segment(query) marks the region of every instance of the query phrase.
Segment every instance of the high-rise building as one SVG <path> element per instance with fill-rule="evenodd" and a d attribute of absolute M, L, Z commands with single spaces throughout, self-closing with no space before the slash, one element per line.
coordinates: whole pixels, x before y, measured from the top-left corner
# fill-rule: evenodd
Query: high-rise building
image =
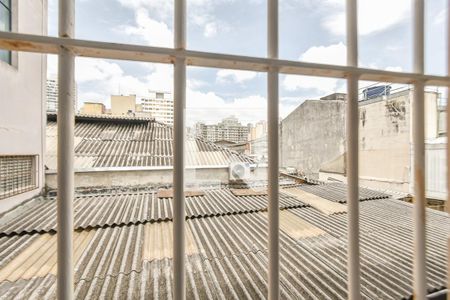
<path fill-rule="evenodd" d="M 57 112 L 58 110 L 58 80 L 56 75 L 50 75 L 47 79 L 46 83 L 47 103 L 47 112 Z M 74 111 L 77 112 L 77 86 L 75 83 L 74 94 Z"/>
<path fill-rule="evenodd" d="M 209 125 L 200 122 L 196 124 L 195 129 L 197 135 L 202 137 L 209 141 L 215 142 L 220 140 L 233 142 L 238 143 L 243 143 L 248 141 L 249 130 L 249 126 L 242 125 L 239 121 L 235 116 L 230 116 L 230 117 L 223 119 L 221 123 Z"/>
<path fill-rule="evenodd" d="M 267 134 L 267 122 L 262 120 L 257 122 L 256 122 L 254 126 L 252 125 L 250 129 L 249 135 L 249 139 L 250 141 L 254 140 L 259 139 L 266 136 Z"/>
<path fill-rule="evenodd" d="M 150 91 L 148 96 L 141 97 L 142 111 L 151 115 L 155 120 L 159 121 L 168 125 L 173 125 L 174 114 L 173 99 L 172 94 L 167 92 Z"/>

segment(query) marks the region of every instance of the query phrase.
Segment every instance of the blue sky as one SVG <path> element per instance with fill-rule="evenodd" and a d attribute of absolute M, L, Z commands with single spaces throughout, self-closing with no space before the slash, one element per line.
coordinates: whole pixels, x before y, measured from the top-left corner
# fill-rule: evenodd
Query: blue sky
<path fill-rule="evenodd" d="M 264 57 L 266 53 L 266 1 L 259 0 L 187 0 L 188 20 L 187 36 L 189 49 Z M 168 47 L 173 46 L 173 2 L 168 0 L 76 0 L 76 38 Z M 345 0 L 280 0 L 280 58 L 345 65 L 346 50 L 345 41 Z M 188 123 L 198 121 L 215 122 L 232 113 L 246 123 L 266 118 L 266 75 L 261 73 L 188 67 L 187 113 Z M 371 68 L 408 71 L 412 71 L 412 0 L 359 0 L 359 65 Z M 109 105 L 109 95 L 119 93 L 145 94 L 148 89 L 172 91 L 172 65 L 79 58 L 77 62 L 78 99 L 80 104 L 85 101 L 99 101 Z M 280 113 L 283 118 L 305 99 L 314 99 L 336 91 L 345 91 L 345 80 L 280 75 Z M 441 75 L 445 73 L 446 17 L 446 0 L 427 0 L 426 5 L 426 73 Z M 57 35 L 57 0 L 49 0 L 49 35 Z M 56 73 L 56 57 L 49 57 L 49 73 Z"/>

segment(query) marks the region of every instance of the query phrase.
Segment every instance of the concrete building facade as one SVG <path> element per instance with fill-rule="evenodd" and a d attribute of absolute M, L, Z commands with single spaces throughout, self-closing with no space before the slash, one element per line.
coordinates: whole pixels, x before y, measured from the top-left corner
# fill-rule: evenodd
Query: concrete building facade
<path fill-rule="evenodd" d="M 253 141 L 254 140 L 259 139 L 267 135 L 267 122 L 265 121 L 259 121 L 250 127 L 249 132 L 249 141 Z"/>
<path fill-rule="evenodd" d="M 152 117 L 156 120 L 164 123 L 168 125 L 173 125 L 174 117 L 174 113 L 173 98 L 171 93 L 165 92 L 150 91 L 148 96 L 141 97 L 142 112 Z"/>
<path fill-rule="evenodd" d="M 0 173 L 7 176 L 1 179 L 0 204 L 0 213 L 11 208 L 40 193 L 44 184 L 44 177 L 43 158 L 45 151 L 45 105 L 46 93 L 45 84 L 47 59 L 45 55 L 21 52 L 9 52 L 10 60 L 0 60 L 0 91 L 6 92 L 0 98 L 0 142 L 0 164 Z M 12 0 L 11 5 L 11 31 L 18 32 L 24 32 L 37 35 L 47 35 L 47 1 L 24 1 Z M 24 180 L 28 184 L 22 189 L 18 189 Z M 16 168 L 22 165 L 24 173 Z"/>
<path fill-rule="evenodd" d="M 345 151 L 345 101 L 341 100 L 306 100 L 281 122 L 280 131 L 280 159 L 282 167 L 290 167 L 295 168 L 300 171 L 303 175 L 309 178 L 317 179 L 322 164 L 332 161 L 341 156 Z"/>
<path fill-rule="evenodd" d="M 390 95 L 359 101 L 359 139 L 360 159 L 359 167 L 360 185 L 373 188 L 385 189 L 407 193 L 412 193 L 413 189 L 412 180 L 412 110 L 413 92 L 410 88 Z M 281 167 L 294 167 L 304 175 L 311 178 L 325 180 L 331 178 L 346 181 L 345 100 L 307 100 L 281 122 Z M 427 182 L 438 182 L 437 178 L 445 178 L 444 168 L 438 167 L 445 164 L 444 156 L 436 152 L 443 150 L 442 142 L 436 141 L 439 135 L 438 93 L 427 91 L 425 95 L 425 116 L 426 159 L 430 162 L 427 171 Z M 427 190 L 427 196 L 441 198 L 447 192 L 440 187 L 428 185 Z"/>
<path fill-rule="evenodd" d="M 84 104 L 82 108 L 81 109 L 81 114 L 92 115 L 101 115 L 106 113 L 105 105 L 103 103 L 91 102 L 84 102 Z"/>
<path fill-rule="evenodd" d="M 130 95 L 126 96 L 122 95 L 111 95 L 111 109 L 110 111 L 112 115 L 125 115 L 132 114 L 136 112 L 136 95 Z"/>
<path fill-rule="evenodd" d="M 58 111 L 58 83 L 57 76 L 53 74 L 53 75 L 48 76 L 47 80 L 46 81 L 46 96 L 47 108 L 47 112 L 53 113 Z M 77 96 L 77 86 L 75 83 L 74 90 L 74 110 L 76 113 L 78 109 L 77 104 L 78 101 Z"/>
<path fill-rule="evenodd" d="M 222 140 L 228 141 L 236 143 L 244 143 L 248 141 L 249 136 L 250 126 L 242 125 L 236 117 L 232 116 L 224 119 L 217 124 L 208 125 L 204 123 L 200 122 L 195 125 L 195 129 L 196 135 L 200 136 L 208 141 L 214 142 Z"/>

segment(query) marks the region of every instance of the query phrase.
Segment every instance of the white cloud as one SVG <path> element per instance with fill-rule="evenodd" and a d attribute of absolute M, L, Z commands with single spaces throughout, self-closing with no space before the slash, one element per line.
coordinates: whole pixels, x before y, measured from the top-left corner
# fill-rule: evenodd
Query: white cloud
<path fill-rule="evenodd" d="M 118 62 L 103 59 L 83 58 L 76 58 L 76 77 L 79 88 L 78 96 L 80 109 L 83 102 L 89 101 L 100 102 L 110 108 L 110 95 L 117 94 L 135 94 L 142 97 L 150 90 L 165 90 L 171 92 L 173 88 L 173 66 L 165 64 L 145 64 L 150 74 L 141 78 L 128 75 Z M 202 121 L 210 123 L 215 123 L 231 115 L 236 115 L 242 123 L 255 122 L 262 119 L 266 119 L 267 111 L 267 102 L 265 97 L 258 95 L 253 95 L 246 97 L 237 97 L 231 100 L 226 100 L 215 93 L 196 90 L 208 83 L 190 78 L 187 85 L 187 117 L 188 125 L 192 126 L 195 122 Z M 242 80 L 248 80 L 257 74 L 253 72 L 239 72 L 235 74 L 231 69 L 230 72 L 225 72 L 225 77 L 230 76 L 235 79 Z M 54 71 L 57 63 L 56 55 L 50 62 Z M 283 105 L 279 108 L 286 114 L 291 107 Z"/>
<path fill-rule="evenodd" d="M 447 10 L 449 9 L 443 9 L 438 13 L 434 19 L 433 23 L 436 25 L 439 25 L 444 23 L 447 19 Z"/>
<path fill-rule="evenodd" d="M 401 72 L 403 71 L 402 67 L 398 66 L 389 66 L 384 69 L 387 71 L 397 72 Z"/>
<path fill-rule="evenodd" d="M 311 62 L 318 63 L 327 64 L 342 65 L 346 65 L 346 47 L 341 41 L 337 44 L 333 44 L 328 46 L 314 46 L 310 48 L 301 55 L 299 59 L 301 61 Z"/>
<path fill-rule="evenodd" d="M 228 82 L 241 83 L 254 79 L 257 75 L 257 73 L 252 71 L 239 70 L 235 70 L 223 69 L 224 70 L 219 70 L 216 75 L 217 77 L 217 82 L 223 83 Z"/>
<path fill-rule="evenodd" d="M 366 35 L 376 32 L 382 31 L 387 29 L 394 25 L 398 24 L 409 16 L 411 12 L 411 0 L 375 0 L 358 0 L 358 26 L 359 34 Z M 336 0 L 328 0 L 323 4 L 327 5 L 331 14 L 324 19 L 323 26 L 332 33 L 338 35 L 345 35 L 346 31 L 345 2 Z"/>
<path fill-rule="evenodd" d="M 295 91 L 301 89 L 312 89 L 316 90 L 318 94 L 322 95 L 329 94 L 336 92 L 345 92 L 339 86 L 339 79 L 331 78 L 320 77 L 304 76 L 291 75 L 287 75 L 283 81 L 283 86 L 286 90 L 291 91 Z"/>
<path fill-rule="evenodd" d="M 253 95 L 246 97 L 235 98 L 230 101 L 226 101 L 222 98 L 211 92 L 205 93 L 188 89 L 187 94 L 187 111 L 186 115 L 187 121 L 187 125 L 191 126 L 200 121 L 210 124 L 216 123 L 228 116 L 234 115 L 240 120 L 242 124 L 253 123 L 263 120 L 267 120 L 267 99 L 260 95 Z M 304 101 L 296 97 L 280 97 L 280 117 L 284 118 Z"/>
<path fill-rule="evenodd" d="M 218 27 L 217 29 L 217 24 L 214 22 L 208 22 L 204 27 L 204 36 L 208 38 L 209 38 L 213 37 L 217 35 Z"/>
<path fill-rule="evenodd" d="M 282 83 L 284 88 L 289 91 L 293 91 L 301 89 L 313 89 L 322 94 L 330 93 L 339 91 L 339 79 L 331 78 L 318 77 L 306 76 L 286 75 Z M 346 47 L 341 41 L 341 43 L 325 46 L 315 46 L 310 48 L 301 55 L 299 59 L 300 61 L 304 61 L 318 63 L 341 65 L 346 65 Z"/>
<path fill-rule="evenodd" d="M 151 74 L 146 77 L 147 84 L 149 89 L 154 90 L 173 91 L 173 66 L 168 64 L 152 64 L 154 65 L 149 65 L 151 69 Z"/>
<path fill-rule="evenodd" d="M 145 9 L 149 11 L 155 11 L 159 17 L 163 19 L 170 18 L 173 14 L 174 5 L 174 1 L 162 0 L 117 0 L 121 5 L 130 9 L 136 10 Z"/>
<path fill-rule="evenodd" d="M 118 63 L 104 59 L 88 58 L 79 58 L 76 59 L 75 77 L 78 85 L 78 99 L 80 103 L 87 101 L 96 101 L 104 103 L 109 108 L 110 95 L 117 94 L 135 94 L 139 96 L 143 96 L 147 94 L 149 90 L 162 90 L 170 92 L 173 90 L 173 66 L 166 64 L 142 64 L 148 69 L 149 75 L 140 78 L 127 74 Z M 57 56 L 48 55 L 48 69 L 47 76 L 54 76 L 57 72 Z"/>
<path fill-rule="evenodd" d="M 166 23 L 154 19 L 149 16 L 147 9 L 141 8 L 135 10 L 135 18 L 136 26 L 130 26 L 128 25 L 119 27 L 117 30 L 124 33 L 128 35 L 133 35 L 138 37 L 145 41 L 149 45 L 153 46 L 168 47 L 173 47 L 173 34 L 172 30 L 168 27 Z"/>
<path fill-rule="evenodd" d="M 80 94 L 78 94 L 78 99 L 83 99 L 83 102 L 97 102 L 106 104 L 107 100 L 106 102 L 107 99 L 104 94 L 93 92 L 84 92 Z M 80 110 L 82 106 L 79 105 L 78 107 Z"/>
<path fill-rule="evenodd" d="M 187 80 L 187 88 L 194 89 L 196 89 L 207 86 L 209 83 L 205 81 L 192 78 L 188 79 Z"/>
<path fill-rule="evenodd" d="M 187 111 L 186 115 L 188 127 L 199 121 L 209 124 L 216 123 L 222 119 L 231 115 L 235 115 L 244 124 L 251 122 L 256 122 L 267 118 L 267 103 L 266 98 L 259 95 L 254 95 L 240 98 L 236 98 L 230 101 L 226 101 L 212 92 L 208 92 L 206 93 L 199 91 L 188 89 L 187 92 Z"/>
<path fill-rule="evenodd" d="M 83 83 L 89 81 L 101 81 L 109 80 L 113 78 L 123 76 L 123 71 L 119 65 L 115 63 L 112 63 L 102 59 L 90 58 L 91 59 L 81 58 L 77 58 L 75 66 L 76 81 L 79 83 Z"/>
<path fill-rule="evenodd" d="M 172 27 L 174 9 L 174 5 L 173 1 L 165 0 L 116 0 L 123 6 L 136 12 L 136 20 L 137 26 L 127 26 L 125 31 L 121 28 L 121 32 L 137 35 L 147 42 L 151 45 L 164 46 L 168 47 L 172 45 L 173 34 L 167 30 Z M 216 36 L 219 31 L 228 31 L 229 25 L 225 22 L 218 20 L 218 16 L 214 14 L 215 7 L 220 4 L 235 1 L 233 0 L 190 0 L 188 3 L 188 22 L 196 26 L 201 27 L 205 37 L 210 38 Z"/>
<path fill-rule="evenodd" d="M 286 75 L 282 83 L 284 88 L 288 91 L 294 91 L 302 89 L 310 89 L 315 90 L 318 95 L 324 95 L 336 92 L 345 92 L 345 85 L 342 84 L 342 79 L 320 77 L 306 76 Z M 327 46 L 315 46 L 310 48 L 301 55 L 299 59 L 301 61 L 338 65 L 346 65 L 346 47 L 341 41 L 340 43 Z M 401 72 L 402 68 L 399 66 L 388 66 L 384 70 L 397 72 Z M 363 67 L 374 69 L 381 69 L 376 64 L 372 63 Z"/>

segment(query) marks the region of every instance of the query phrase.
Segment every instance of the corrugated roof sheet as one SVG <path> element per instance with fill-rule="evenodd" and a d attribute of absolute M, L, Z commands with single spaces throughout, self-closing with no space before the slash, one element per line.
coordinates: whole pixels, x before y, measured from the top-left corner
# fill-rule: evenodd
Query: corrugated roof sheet
<path fill-rule="evenodd" d="M 86 229 L 76 233 L 75 245 L 79 254 L 75 262 L 75 295 L 77 299 L 119 298 L 171 299 L 172 293 L 170 243 L 162 247 L 159 241 L 164 235 L 171 239 L 169 220 L 161 223 L 130 224 L 104 228 Z M 248 299 L 263 298 L 267 297 L 267 243 L 268 221 L 265 212 L 251 212 L 200 218 L 194 218 L 186 220 L 188 240 L 186 267 L 187 299 L 221 298 Z M 347 223 L 347 214 L 326 215 L 312 207 L 287 208 L 281 215 L 280 249 L 281 253 L 281 295 L 283 299 L 346 299 Z M 412 205 L 390 199 L 361 202 L 361 243 L 362 297 L 368 299 L 393 299 L 410 298 L 412 294 L 412 260 L 413 246 Z M 50 274 L 55 262 L 44 264 L 38 259 L 23 259 L 27 256 L 38 257 L 30 251 L 45 240 L 55 240 L 55 234 L 44 233 L 0 238 L 0 273 L 10 269 L 14 277 L 0 282 L 0 299 L 55 298 L 55 276 Z M 446 241 L 450 226 L 450 217 L 443 213 L 427 210 L 427 251 L 428 287 L 430 291 L 442 289 L 446 282 Z M 215 191 L 224 200 L 234 201 L 231 192 Z M 297 225 L 315 234 L 300 234 L 293 230 Z M 122 198 L 122 202 L 130 202 L 129 198 Z M 53 246 L 47 246 L 49 251 L 55 251 Z M 250 197 L 246 200 L 257 201 Z M 46 276 L 44 270 L 50 270 Z"/>
<path fill-rule="evenodd" d="M 75 121 L 75 169 L 114 167 L 160 167 L 172 165 L 173 145 L 173 138 L 172 127 L 152 120 L 137 122 L 114 122 L 113 118 L 108 123 L 109 119 L 100 121 L 85 119 Z M 228 165 L 234 161 L 251 162 L 252 160 L 248 157 L 197 137 L 189 137 L 186 143 L 186 166 Z M 49 120 L 47 124 L 46 139 L 46 166 L 52 170 L 56 169 L 57 122 Z"/>
<path fill-rule="evenodd" d="M 157 198 L 157 192 L 142 192 L 134 193 L 118 192 L 120 193 L 108 194 L 82 195 L 76 197 L 74 201 L 74 224 L 76 230 L 146 223 L 172 220 L 172 198 Z M 206 190 L 204 196 L 198 196 L 186 197 L 186 218 L 194 218 L 261 211 L 266 209 L 268 205 L 267 195 L 263 196 L 234 196 L 228 188 L 212 190 Z M 12 212 L 0 220 L 0 237 L 21 234 L 56 232 L 56 198 L 47 199 L 37 198 L 24 205 L 19 213 Z M 292 197 L 283 194 L 280 198 L 280 205 L 281 209 L 306 206 L 306 204 Z"/>
<path fill-rule="evenodd" d="M 346 203 L 347 195 L 347 185 L 343 183 L 335 182 L 337 183 L 330 183 L 314 185 L 306 184 L 298 185 L 298 189 L 299 188 L 309 193 L 311 193 L 328 200 L 337 202 L 342 203 Z M 390 195 L 382 192 L 369 189 L 368 188 L 360 187 L 359 190 L 359 197 L 360 201 L 390 198 Z"/>

